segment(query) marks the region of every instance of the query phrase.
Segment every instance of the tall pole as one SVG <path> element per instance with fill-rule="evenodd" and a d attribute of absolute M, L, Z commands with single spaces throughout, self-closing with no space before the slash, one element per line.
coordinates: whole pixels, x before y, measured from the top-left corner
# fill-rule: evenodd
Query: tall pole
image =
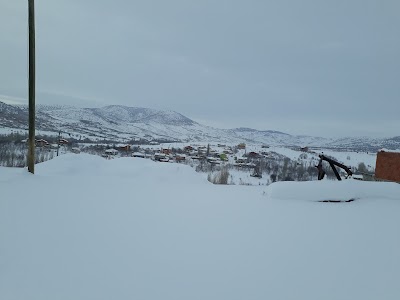
<path fill-rule="evenodd" d="M 28 171 L 34 174 L 35 156 L 35 33 L 34 10 L 34 0 L 28 0 L 28 7 L 29 39 L 29 101 L 29 145 L 27 161 L 28 161 Z"/>
<path fill-rule="evenodd" d="M 57 158 L 59 155 L 60 142 L 61 136 L 61 131 L 60 129 L 58 137 L 57 150 Z"/>

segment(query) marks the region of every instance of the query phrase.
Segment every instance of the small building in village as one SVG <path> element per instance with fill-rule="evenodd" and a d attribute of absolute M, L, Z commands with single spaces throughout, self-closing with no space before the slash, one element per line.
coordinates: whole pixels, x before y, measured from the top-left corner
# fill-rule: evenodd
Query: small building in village
<path fill-rule="evenodd" d="M 35 140 L 35 144 L 37 147 L 41 147 L 50 146 L 50 144 L 47 140 L 41 139 L 37 139 L 39 140 Z"/>
<path fill-rule="evenodd" d="M 398 182 L 400 183 L 400 152 L 393 152 L 389 150 L 382 150 L 377 153 L 376 167 L 375 172 L 375 178 L 378 180 L 384 180 Z"/>
<path fill-rule="evenodd" d="M 65 145 L 69 143 L 68 140 L 61 138 L 59 140 L 59 144 L 61 145 Z"/>
<path fill-rule="evenodd" d="M 190 152 L 194 150 L 194 148 L 192 146 L 188 145 L 189 146 L 185 146 L 184 149 L 185 152 Z"/>
<path fill-rule="evenodd" d="M 247 163 L 247 158 L 243 157 L 238 157 L 235 159 L 235 163 L 238 164 L 243 164 Z"/>
<path fill-rule="evenodd" d="M 252 151 L 248 153 L 247 156 L 247 157 L 252 158 L 259 158 L 261 155 L 259 153 Z"/>
<path fill-rule="evenodd" d="M 115 156 L 119 153 L 118 150 L 114 149 L 106 149 L 104 155 L 107 156 Z"/>
<path fill-rule="evenodd" d="M 131 145 L 122 145 L 124 146 L 119 146 L 118 149 L 119 151 L 123 151 L 127 152 L 131 150 Z"/>
<path fill-rule="evenodd" d="M 168 162 L 169 160 L 169 156 L 167 154 L 158 152 L 154 154 L 154 159 L 155 161 L 164 162 Z"/>
<path fill-rule="evenodd" d="M 181 154 L 177 154 L 175 157 L 175 160 L 178 162 L 185 161 L 186 159 L 186 155 Z"/>
<path fill-rule="evenodd" d="M 146 157 L 145 153 L 139 152 L 134 152 L 132 155 L 132 157 L 141 158 L 146 158 Z"/>
<path fill-rule="evenodd" d="M 82 151 L 77 147 L 73 147 L 71 150 L 72 153 L 78 154 Z"/>
<path fill-rule="evenodd" d="M 163 148 L 161 151 L 161 153 L 168 155 L 170 155 L 172 152 L 172 150 L 168 148 Z"/>

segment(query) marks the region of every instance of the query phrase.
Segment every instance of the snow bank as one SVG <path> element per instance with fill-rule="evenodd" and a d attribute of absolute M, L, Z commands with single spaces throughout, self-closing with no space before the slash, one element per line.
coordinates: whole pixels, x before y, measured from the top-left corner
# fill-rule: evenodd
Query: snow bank
<path fill-rule="evenodd" d="M 41 163 L 36 166 L 36 174 L 39 176 L 64 176 L 68 177 L 73 176 L 97 178 L 101 177 L 106 179 L 110 177 L 113 182 L 116 178 L 131 180 L 137 180 L 144 181 L 148 184 L 166 184 L 170 183 L 187 184 L 200 184 L 209 183 L 201 175 L 193 171 L 190 166 L 180 164 L 164 163 L 156 162 L 147 159 L 127 157 L 107 160 L 101 157 L 87 154 L 66 154 L 52 160 Z"/>
<path fill-rule="evenodd" d="M 348 180 L 338 181 L 325 180 L 319 181 L 297 182 L 278 182 L 271 185 L 266 189 L 266 195 L 270 198 L 280 200 L 287 200 L 320 201 L 344 201 L 352 199 L 359 200 L 371 199 L 376 200 L 388 199 L 389 200 L 400 200 L 400 185 L 395 183 L 381 182 L 366 182 L 349 179 Z"/>
<path fill-rule="evenodd" d="M 400 299 L 398 280 L 400 276 L 400 217 L 400 201 L 393 201 L 399 193 L 398 188 L 388 184 L 364 185 L 374 195 L 362 194 L 370 200 L 335 205 L 306 201 L 281 201 L 295 198 L 295 192 L 300 200 L 316 200 L 315 192 L 325 197 L 328 191 L 350 189 L 358 193 L 362 190 L 359 184 L 322 182 L 305 184 L 290 183 L 274 184 L 269 187 L 229 186 L 213 186 L 187 166 L 131 158 L 110 160 L 86 155 L 65 155 L 37 166 L 37 174 L 33 177 L 22 170 L 0 169 L 0 299 L 14 300 L 65 299 L 249 299 L 325 299 Z"/>
<path fill-rule="evenodd" d="M 6 184 L 6 182 L 13 182 L 13 180 L 17 180 L 20 178 L 25 176 L 29 176 L 29 175 L 25 169 L 20 168 L 16 168 L 6 167 L 0 166 L 0 184 Z"/>

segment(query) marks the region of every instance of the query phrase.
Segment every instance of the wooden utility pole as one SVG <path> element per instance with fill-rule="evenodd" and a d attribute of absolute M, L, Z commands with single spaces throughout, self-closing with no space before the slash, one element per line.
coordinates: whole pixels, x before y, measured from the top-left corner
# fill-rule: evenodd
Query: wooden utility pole
<path fill-rule="evenodd" d="M 60 142 L 61 136 L 61 131 L 60 129 L 58 137 L 57 150 L 57 158 L 59 155 Z"/>
<path fill-rule="evenodd" d="M 29 83 L 29 146 L 27 159 L 28 167 L 28 171 L 34 174 L 35 156 L 35 33 L 34 10 L 34 0 L 28 0 L 28 7 L 29 39 L 29 75 L 28 79 Z"/>

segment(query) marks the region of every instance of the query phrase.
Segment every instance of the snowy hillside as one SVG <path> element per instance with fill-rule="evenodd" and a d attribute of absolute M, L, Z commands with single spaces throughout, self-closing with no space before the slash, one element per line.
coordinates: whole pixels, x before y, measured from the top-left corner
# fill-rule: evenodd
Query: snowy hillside
<path fill-rule="evenodd" d="M 28 117 L 27 113 L 23 111 L 19 108 L 18 107 L 9 105 L 2 102 L 0 102 L 0 123 L 1 127 L 8 127 L 27 128 L 27 123 Z"/>
<path fill-rule="evenodd" d="M 288 182 L 272 184 L 268 187 L 226 186 L 212 185 L 188 166 L 156 163 L 149 160 L 128 158 L 106 160 L 99 157 L 81 154 L 61 156 L 50 161 L 37 165 L 37 174 L 33 176 L 23 169 L 0 168 L 0 267 L 0 299 L 26 300 L 61 299 L 231 299 L 286 299 L 331 300 L 342 299 L 399 299 L 398 279 L 400 275 L 399 235 L 400 185 L 392 183 L 362 182 L 354 181 Z M 320 203 L 319 200 L 345 200 L 356 199 L 349 203 Z"/>
<path fill-rule="evenodd" d="M 297 146 L 320 146 L 328 144 L 333 142 L 335 140 L 324 138 L 319 137 L 303 136 L 293 136 L 289 134 L 277 131 L 268 130 L 262 131 L 257 130 L 248 128 L 238 128 L 230 130 L 230 132 L 232 135 L 247 141 L 255 141 L 269 145 L 278 146 L 276 145 Z"/>
<path fill-rule="evenodd" d="M 326 144 L 326 146 L 333 146 L 337 148 L 368 149 L 374 149 L 385 148 L 394 150 L 396 149 L 400 149 L 400 136 L 389 138 L 370 138 L 366 137 L 352 138 L 344 138 L 336 140 Z"/>
<path fill-rule="evenodd" d="M 380 148 L 396 149 L 400 148 L 400 137 L 388 139 L 354 138 L 334 139 L 306 136 L 296 136 L 277 131 L 267 130 L 262 131 L 248 128 L 220 129 L 202 125 L 174 111 L 165 111 L 146 108 L 130 107 L 115 105 L 107 106 L 100 108 L 79 108 L 71 106 L 59 105 L 50 106 L 38 105 L 37 112 L 37 130 L 41 132 L 46 131 L 55 134 L 60 130 L 78 139 L 89 139 L 93 141 L 106 140 L 123 143 L 133 139 L 169 141 L 194 142 L 238 143 L 242 142 L 264 144 L 272 146 L 305 146 L 349 149 L 358 149 L 375 151 Z M 27 106 L 12 106 L 0 102 L 0 132 L 13 129 L 27 130 Z"/>
<path fill-rule="evenodd" d="M 15 105 L 9 105 L 4 103 L 0 101 L 0 128 L 3 129 L 9 128 L 18 129 L 24 129 L 24 130 L 28 128 L 28 114 L 27 107 L 23 106 Z M 54 129 L 51 125 L 54 121 L 52 117 L 48 115 L 43 115 L 39 113 L 36 117 L 36 122 L 37 126 L 43 130 Z"/>
<path fill-rule="evenodd" d="M 188 126 L 196 124 L 195 122 L 184 116 L 178 113 L 171 111 L 162 111 L 153 109 L 132 107 L 120 106 L 116 105 L 106 106 L 107 107 L 91 109 L 94 113 L 102 117 L 116 122 L 135 123 L 141 122 L 142 123 L 150 123 L 152 122 L 167 125 L 175 125 L 179 126 L 186 125 Z"/>
<path fill-rule="evenodd" d="M 275 131 L 260 131 L 248 129 L 237 129 L 225 130 L 202 125 L 176 112 L 142 108 L 113 105 L 100 108 L 80 108 L 69 106 L 54 106 L 38 105 L 37 114 L 43 121 L 38 124 L 38 130 L 48 130 L 53 127 L 54 132 L 61 130 L 72 135 L 93 140 L 107 140 L 124 141 L 137 138 L 150 140 L 155 139 L 188 142 L 216 142 L 229 143 L 252 142 L 281 145 L 309 144 L 310 140 Z M 27 120 L 27 107 L 21 106 L 15 107 L 4 104 L 0 108 L 2 112 L 3 126 L 13 128 L 26 128 L 24 122 L 20 123 L 9 120 L 13 116 L 7 112 L 16 109 Z M 314 137 L 314 144 L 320 145 L 326 140 Z"/>

